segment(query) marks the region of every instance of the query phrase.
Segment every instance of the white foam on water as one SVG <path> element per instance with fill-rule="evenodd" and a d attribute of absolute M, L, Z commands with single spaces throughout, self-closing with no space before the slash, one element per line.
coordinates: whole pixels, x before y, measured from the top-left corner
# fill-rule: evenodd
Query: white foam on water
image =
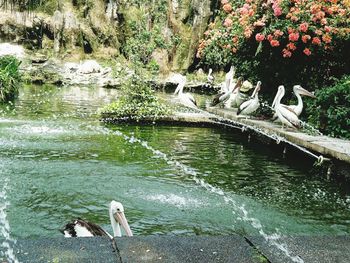
<path fill-rule="evenodd" d="M 14 128 L 11 128 L 11 130 L 17 132 L 17 133 L 28 134 L 55 134 L 68 133 L 69 131 L 60 127 L 56 128 L 51 127 L 47 126 L 38 126 L 26 125 L 22 125 Z"/>
<path fill-rule="evenodd" d="M 147 200 L 153 201 L 157 201 L 161 203 L 166 204 L 172 205 L 182 209 L 187 208 L 199 207 L 203 205 L 204 204 L 200 201 L 196 199 L 181 196 L 174 194 L 154 194 L 156 195 L 151 195 L 143 197 Z"/>
<path fill-rule="evenodd" d="M 258 219 L 249 216 L 249 212 L 245 209 L 244 205 L 238 205 L 234 199 L 230 197 L 226 196 L 223 190 L 210 184 L 206 182 L 202 179 L 198 178 L 198 174 L 195 169 L 189 166 L 183 164 L 169 157 L 164 153 L 156 149 L 155 149 L 146 142 L 133 136 L 126 135 L 119 131 L 112 132 L 107 128 L 102 128 L 102 132 L 106 134 L 113 134 L 123 138 L 130 143 L 137 143 L 150 151 L 158 158 L 162 159 L 169 165 L 175 167 L 179 169 L 186 174 L 191 176 L 191 178 L 195 183 L 208 191 L 220 196 L 222 196 L 226 204 L 232 205 L 234 210 L 233 213 L 236 217 L 235 210 L 238 211 L 243 215 L 237 219 L 248 223 L 258 231 L 261 236 L 265 239 L 268 244 L 273 246 L 280 250 L 287 257 L 294 262 L 299 263 L 304 263 L 303 259 L 298 256 L 293 256 L 286 245 L 279 240 L 282 236 L 277 233 L 271 234 L 270 235 L 265 232 L 261 223 Z"/>
<path fill-rule="evenodd" d="M 6 177 L 3 181 L 3 185 L 1 190 L 0 188 L 0 229 L 1 239 L 5 239 L 0 244 L 0 248 L 2 248 L 0 252 L 0 257 L 5 257 L 8 262 L 11 263 L 19 263 L 19 262 L 15 255 L 13 250 L 12 245 L 16 243 L 16 241 L 15 240 L 11 238 L 10 233 L 11 231 L 9 223 L 6 212 L 7 208 L 10 206 L 10 202 L 7 200 L 8 180 Z"/>

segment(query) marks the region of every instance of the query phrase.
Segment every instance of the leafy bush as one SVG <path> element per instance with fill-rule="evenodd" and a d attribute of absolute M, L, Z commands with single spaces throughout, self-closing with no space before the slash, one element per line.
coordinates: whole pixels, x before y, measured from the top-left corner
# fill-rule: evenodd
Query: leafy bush
<path fill-rule="evenodd" d="M 171 45 L 171 41 L 166 41 L 162 31 L 167 22 L 167 0 L 153 1 L 147 1 L 133 0 L 128 2 L 129 8 L 127 14 L 126 23 L 124 28 L 125 34 L 125 43 L 122 47 L 122 51 L 127 59 L 138 65 L 143 66 L 147 65 L 151 60 L 153 51 L 157 48 L 168 49 Z"/>
<path fill-rule="evenodd" d="M 347 76 L 337 82 L 334 86 L 322 88 L 315 93 L 317 98 L 314 102 L 312 106 L 308 109 L 310 116 L 309 120 L 315 125 L 323 132 L 333 136 L 342 137 L 350 139 L 350 76 Z"/>
<path fill-rule="evenodd" d="M 19 65 L 22 63 L 14 57 L 12 56 L 2 56 L 4 57 L 0 57 L 0 102 L 6 102 L 11 100 L 15 98 L 18 94 L 18 89 L 21 82 L 21 77 L 19 73 Z"/>
<path fill-rule="evenodd" d="M 220 10 L 214 22 L 210 24 L 198 48 L 197 57 L 201 58 L 202 63 L 222 67 L 232 63 L 236 65 L 238 74 L 260 80 L 264 83 L 263 89 L 273 92 L 280 83 L 289 86 L 300 84 L 312 90 L 317 87 L 331 84 L 330 77 L 334 76 L 339 77 L 350 72 L 350 15 L 350 6 L 348 1 L 292 0 L 241 0 L 235 1 L 222 0 Z"/>
<path fill-rule="evenodd" d="M 127 119 L 142 120 L 140 119 L 149 118 L 156 119 L 159 117 L 169 115 L 171 112 L 169 108 L 165 105 L 160 102 L 155 94 L 154 90 L 142 79 L 135 74 L 122 89 L 123 93 L 119 100 L 110 104 L 106 106 L 100 110 L 102 116 L 111 116 L 116 117 L 122 119 L 126 118 Z"/>

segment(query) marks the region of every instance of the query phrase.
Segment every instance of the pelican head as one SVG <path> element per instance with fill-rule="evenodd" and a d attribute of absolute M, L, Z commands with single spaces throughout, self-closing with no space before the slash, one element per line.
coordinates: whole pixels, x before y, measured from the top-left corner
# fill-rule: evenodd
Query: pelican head
<path fill-rule="evenodd" d="M 276 95 L 272 104 L 272 108 L 274 108 L 278 100 L 284 96 L 285 90 L 284 86 L 282 85 L 281 84 L 278 88 L 278 90 Z"/>
<path fill-rule="evenodd" d="M 123 205 L 119 202 L 113 200 L 110 204 L 109 209 L 110 218 L 114 236 L 121 236 L 121 231 L 120 226 L 123 228 L 127 236 L 133 236 L 132 232 L 126 218 L 124 214 L 124 209 Z"/>
<path fill-rule="evenodd" d="M 251 97 L 253 97 L 260 91 L 261 85 L 262 84 L 261 81 L 258 81 L 255 89 Z"/>
<path fill-rule="evenodd" d="M 316 98 L 316 96 L 312 93 L 303 88 L 301 87 L 303 86 L 298 85 L 294 85 L 293 88 L 294 93 L 297 94 L 297 93 L 301 95 L 310 96 L 308 97 Z"/>
<path fill-rule="evenodd" d="M 178 94 L 183 89 L 185 85 L 187 80 L 186 76 L 181 76 L 181 78 L 178 78 L 178 85 L 174 92 L 174 95 Z"/>

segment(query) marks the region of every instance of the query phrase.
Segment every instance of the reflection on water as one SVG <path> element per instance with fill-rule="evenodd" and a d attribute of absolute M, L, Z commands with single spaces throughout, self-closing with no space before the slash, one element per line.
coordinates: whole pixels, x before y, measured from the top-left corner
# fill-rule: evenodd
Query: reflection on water
<path fill-rule="evenodd" d="M 8 182 L 6 194 L 10 205 L 6 207 L 6 214 L 13 238 L 48 236 L 60 236 L 58 229 L 65 223 L 75 217 L 82 217 L 97 223 L 109 231 L 108 202 L 114 198 L 124 204 L 129 222 L 136 235 L 163 234 L 220 234 L 241 233 L 274 235 L 293 234 L 350 234 L 350 195 L 341 191 L 335 182 L 328 181 L 286 164 L 264 147 L 249 145 L 238 135 L 223 130 L 203 128 L 136 126 L 104 126 L 95 120 L 97 107 L 117 97 L 118 93 L 114 90 L 92 88 L 42 87 L 31 86 L 21 90 L 20 97 L 13 107 L 3 108 L 0 120 L 0 160 L 3 165 L 0 174 L 0 182 Z"/>

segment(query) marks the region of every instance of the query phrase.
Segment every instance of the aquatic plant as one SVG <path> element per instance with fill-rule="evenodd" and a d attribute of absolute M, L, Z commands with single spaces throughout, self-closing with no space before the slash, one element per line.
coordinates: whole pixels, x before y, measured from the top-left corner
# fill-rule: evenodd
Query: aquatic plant
<path fill-rule="evenodd" d="M 12 56 L 2 56 L 4 57 L 0 57 L 0 102 L 6 102 L 11 100 L 15 98 L 18 94 L 18 89 L 21 83 L 21 77 L 19 73 L 19 65 L 22 63 L 14 57 Z"/>
<path fill-rule="evenodd" d="M 162 116 L 170 115 L 171 111 L 168 106 L 159 101 L 159 100 L 150 84 L 145 81 L 137 75 L 133 75 L 133 76 L 122 88 L 122 96 L 116 101 L 100 109 L 100 113 L 103 117 L 112 116 L 121 119 L 130 119 L 134 120 L 151 119 L 156 119 Z"/>

